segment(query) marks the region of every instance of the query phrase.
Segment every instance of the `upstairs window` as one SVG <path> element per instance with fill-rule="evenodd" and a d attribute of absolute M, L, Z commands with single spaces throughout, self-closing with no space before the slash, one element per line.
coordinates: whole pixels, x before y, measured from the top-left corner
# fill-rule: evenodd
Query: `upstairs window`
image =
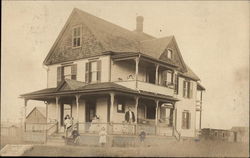
<path fill-rule="evenodd" d="M 101 80 L 101 60 L 97 60 L 99 61 L 93 61 L 86 63 L 85 77 L 85 81 L 88 83 L 95 82 L 100 82 Z"/>
<path fill-rule="evenodd" d="M 191 125 L 191 113 L 188 111 L 183 111 L 182 114 L 182 129 L 190 129 Z"/>
<path fill-rule="evenodd" d="M 173 51 L 170 49 L 167 50 L 167 55 L 168 59 L 172 59 L 173 55 Z"/>
<path fill-rule="evenodd" d="M 72 31 L 72 47 L 74 48 L 82 46 L 81 45 L 81 26 L 77 26 L 73 28 Z"/>
<path fill-rule="evenodd" d="M 183 97 L 186 98 L 192 98 L 193 94 L 193 83 L 190 81 L 188 81 L 184 80 L 183 83 Z"/>
<path fill-rule="evenodd" d="M 64 66 L 57 67 L 57 84 L 59 84 L 62 80 L 67 79 L 69 79 L 76 80 L 77 74 L 77 65 L 75 64 L 72 65 Z"/>
<path fill-rule="evenodd" d="M 173 89 L 173 71 L 167 70 L 165 71 L 163 71 L 162 76 L 163 85 L 168 87 L 172 87 Z"/>

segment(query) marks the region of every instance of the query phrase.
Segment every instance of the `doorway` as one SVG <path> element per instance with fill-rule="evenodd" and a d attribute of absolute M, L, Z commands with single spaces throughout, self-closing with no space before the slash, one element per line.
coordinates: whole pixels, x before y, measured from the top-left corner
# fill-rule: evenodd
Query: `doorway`
<path fill-rule="evenodd" d="M 67 116 L 65 115 L 70 115 L 68 116 L 72 117 L 72 105 L 70 104 L 61 104 L 61 126 L 64 126 L 64 118 Z"/>
<path fill-rule="evenodd" d="M 84 116 L 86 116 L 85 120 L 87 121 L 85 122 L 92 122 L 93 117 L 96 115 L 96 101 L 94 101 L 90 100 L 92 101 L 87 101 L 86 104 L 86 108 L 85 112 L 86 110 L 86 115 Z"/>

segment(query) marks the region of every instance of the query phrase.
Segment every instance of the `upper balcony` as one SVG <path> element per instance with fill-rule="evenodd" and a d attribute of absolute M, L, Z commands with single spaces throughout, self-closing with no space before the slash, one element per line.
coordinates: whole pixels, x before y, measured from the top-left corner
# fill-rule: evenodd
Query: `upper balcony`
<path fill-rule="evenodd" d="M 174 96 L 175 92 L 175 82 L 176 74 L 175 67 L 173 66 L 165 65 L 156 61 L 151 60 L 143 58 L 139 56 L 131 56 L 133 57 L 119 58 L 113 58 L 112 70 L 111 74 L 112 74 L 111 78 L 112 82 L 114 82 L 121 85 L 132 89 L 151 93 L 172 96 Z"/>

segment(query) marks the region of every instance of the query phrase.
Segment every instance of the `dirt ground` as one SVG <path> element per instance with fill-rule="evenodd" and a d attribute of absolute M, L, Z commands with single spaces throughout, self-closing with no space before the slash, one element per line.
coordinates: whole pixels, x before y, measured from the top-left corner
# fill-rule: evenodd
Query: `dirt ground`
<path fill-rule="evenodd" d="M 33 149 L 24 154 L 24 156 L 94 156 L 101 157 L 105 156 L 120 157 L 136 157 L 134 156 L 141 157 L 139 156 L 148 157 L 207 157 L 249 157 L 249 144 L 243 143 L 220 142 L 208 141 L 197 142 L 191 141 L 184 141 L 182 142 L 170 142 L 165 144 L 158 147 L 152 147 L 148 146 L 140 147 L 129 147 L 125 148 L 117 147 L 108 147 L 104 148 L 100 147 L 75 146 L 55 146 L 39 145 L 35 145 Z"/>

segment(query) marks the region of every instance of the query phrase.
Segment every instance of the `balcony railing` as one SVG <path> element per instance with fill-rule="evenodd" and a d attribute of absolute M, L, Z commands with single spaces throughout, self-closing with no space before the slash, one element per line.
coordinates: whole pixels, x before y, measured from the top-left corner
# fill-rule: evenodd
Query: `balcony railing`
<path fill-rule="evenodd" d="M 131 81 L 127 80 L 129 81 L 118 81 L 114 83 L 116 83 L 126 87 L 129 88 L 137 90 L 140 90 L 153 93 L 172 96 L 174 95 L 174 88 L 163 86 L 159 85 L 146 82 L 141 81 L 129 80 Z M 137 83 L 137 88 L 136 85 L 136 81 Z"/>

